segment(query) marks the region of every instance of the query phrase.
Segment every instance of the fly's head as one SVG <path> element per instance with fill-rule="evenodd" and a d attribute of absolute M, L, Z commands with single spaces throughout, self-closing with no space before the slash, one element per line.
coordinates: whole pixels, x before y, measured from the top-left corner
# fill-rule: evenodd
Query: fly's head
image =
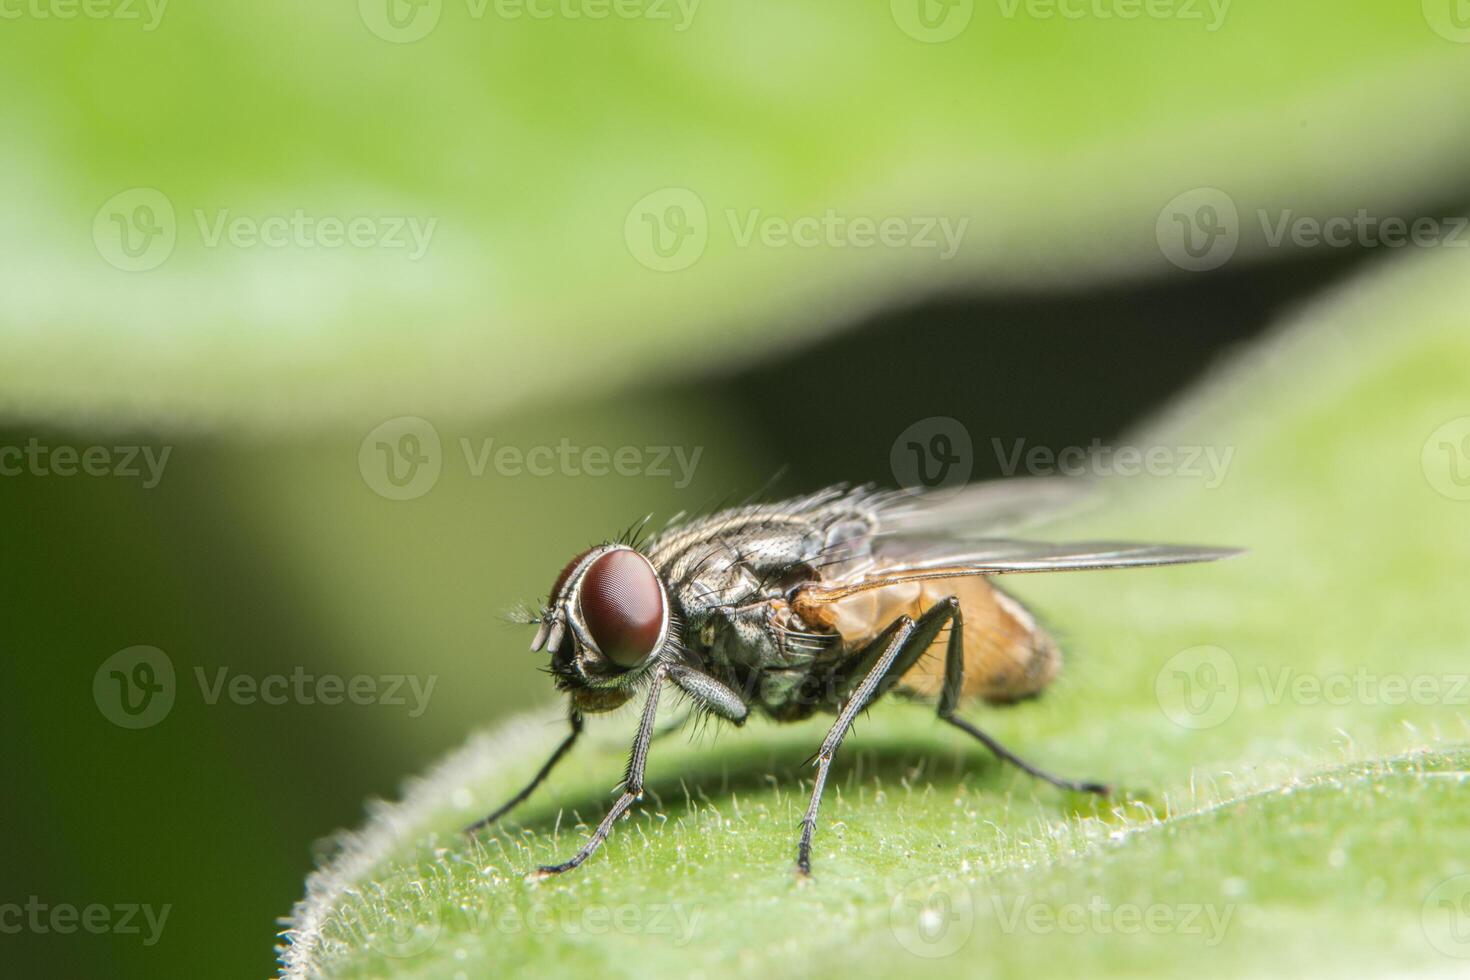
<path fill-rule="evenodd" d="M 586 550 L 566 565 L 555 582 L 531 650 L 548 652 L 558 688 L 569 693 L 577 707 L 584 712 L 609 711 L 630 699 L 637 682 L 673 641 L 673 625 L 668 592 L 654 565 L 641 552 L 624 544 L 609 544 Z"/>

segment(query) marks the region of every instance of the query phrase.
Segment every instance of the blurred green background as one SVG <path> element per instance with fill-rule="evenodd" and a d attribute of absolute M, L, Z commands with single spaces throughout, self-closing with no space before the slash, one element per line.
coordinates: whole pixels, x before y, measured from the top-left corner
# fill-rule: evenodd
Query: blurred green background
<path fill-rule="evenodd" d="M 490 720 L 552 697 L 506 607 L 540 597 L 568 556 L 645 515 L 709 508 L 761 489 L 793 494 L 839 480 L 894 482 L 893 442 L 910 424 L 948 415 L 974 436 L 973 478 L 999 472 L 990 438 L 1059 447 L 1118 437 L 1298 305 L 1408 251 L 1355 236 L 1340 246 L 1274 238 L 1272 219 L 1368 215 L 1449 226 L 1470 196 L 1470 15 L 1457 0 L 1196 4 L 1068 6 L 1076 17 L 1036 3 L 669 3 L 517 5 L 448 0 L 222 5 L 0 1 L 0 447 L 108 447 L 109 476 L 61 475 L 29 465 L 0 477 L 4 792 L 0 901 L 170 905 L 162 938 L 27 931 L 0 935 L 0 954 L 16 976 L 266 976 L 277 920 L 299 896 L 318 840 Z M 426 705 L 210 702 L 196 676 L 407 675 L 434 686 Z M 561 445 L 699 453 L 692 473 L 512 475 L 465 459 L 494 439 L 493 449 Z M 178 686 L 166 718 L 134 731 L 113 723 L 93 687 L 104 660 L 139 644 L 165 652 Z M 439 440 L 437 480 L 408 500 L 387 480 L 377 443 L 401 448 L 402 417 L 422 418 Z M 158 483 L 115 473 L 132 446 L 170 454 Z M 863 235 L 861 221 L 896 228 L 891 244 Z M 783 238 L 803 217 L 814 238 Z M 963 230 L 948 252 L 940 225 Z"/>

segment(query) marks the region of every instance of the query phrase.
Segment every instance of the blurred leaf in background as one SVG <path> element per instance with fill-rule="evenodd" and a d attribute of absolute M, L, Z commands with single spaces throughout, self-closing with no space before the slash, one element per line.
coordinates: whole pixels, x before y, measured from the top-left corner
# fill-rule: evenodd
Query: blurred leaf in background
<path fill-rule="evenodd" d="M 101 18 L 16 16 L 5 23 L 3 123 L 6 262 L 0 272 L 0 393 L 15 412 L 282 427 L 329 419 L 357 424 L 386 408 L 474 418 L 518 403 L 713 363 L 839 320 L 896 296 L 953 285 L 1088 281 L 1166 273 L 1155 228 L 1170 200 L 1199 188 L 1223 190 L 1237 209 L 1242 260 L 1270 252 L 1256 207 L 1315 214 L 1403 209 L 1461 183 L 1470 134 L 1462 109 L 1470 62 L 1412 2 L 1164 3 L 1165 16 L 1073 17 L 1037 1 L 948 5 L 937 28 L 923 28 L 917 0 L 839 7 L 822 3 L 631 3 L 605 19 L 564 15 L 580 3 L 345 1 L 311 7 L 272 1 L 240 11 L 174 2 Z M 889 239 L 875 225 L 899 219 Z"/>

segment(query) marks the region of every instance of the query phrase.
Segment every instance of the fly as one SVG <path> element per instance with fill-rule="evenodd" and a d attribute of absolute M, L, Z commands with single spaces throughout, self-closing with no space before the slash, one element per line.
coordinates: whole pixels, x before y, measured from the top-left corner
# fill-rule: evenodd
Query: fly
<path fill-rule="evenodd" d="M 532 794 L 581 736 L 584 714 L 610 711 L 641 695 L 644 702 L 621 793 L 584 846 L 566 861 L 538 869 L 539 876 L 575 869 L 598 849 L 618 819 L 641 797 L 660 693 L 667 684 L 683 692 L 698 709 L 740 727 L 754 710 L 781 723 L 824 713 L 836 716 L 814 759 L 814 786 L 796 850 L 798 872 L 809 875 L 811 845 L 829 768 L 856 715 L 889 692 L 935 705 L 938 717 L 982 742 L 995 756 L 1063 789 L 1106 795 L 1103 783 L 1061 778 L 1030 764 L 958 714 L 959 707 L 976 699 L 1001 706 L 1039 695 L 1062 666 L 1059 648 L 1024 605 L 993 583 L 1002 574 L 1167 565 L 1215 560 L 1239 553 L 1235 549 L 1109 542 L 1044 543 L 996 536 L 1076 503 L 1086 487 L 1066 480 L 1022 479 L 974 485 L 954 497 L 840 486 L 783 502 L 749 505 L 673 525 L 646 542 L 622 540 L 587 549 L 563 567 L 540 614 L 532 650 L 548 652 L 557 687 L 568 695 L 570 732 L 527 786 L 468 831 L 490 825 Z"/>

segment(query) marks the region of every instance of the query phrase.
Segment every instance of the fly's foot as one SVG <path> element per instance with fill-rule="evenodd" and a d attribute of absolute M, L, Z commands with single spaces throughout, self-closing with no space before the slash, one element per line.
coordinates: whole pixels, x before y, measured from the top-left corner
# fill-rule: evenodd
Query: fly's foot
<path fill-rule="evenodd" d="M 528 873 L 525 877 L 525 881 L 530 884 L 534 884 L 562 873 L 568 870 L 576 865 L 563 864 L 551 866 L 540 866 Z"/>

